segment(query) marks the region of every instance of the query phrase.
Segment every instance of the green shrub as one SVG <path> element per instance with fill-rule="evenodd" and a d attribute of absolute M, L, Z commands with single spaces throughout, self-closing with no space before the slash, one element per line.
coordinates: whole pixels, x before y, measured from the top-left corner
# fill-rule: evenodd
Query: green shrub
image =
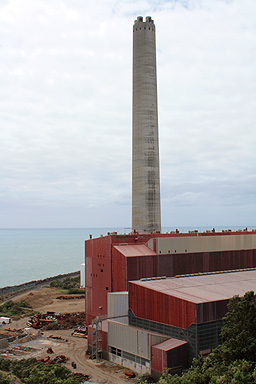
<path fill-rule="evenodd" d="M 7 301 L 7 302 L 0 306 L 0 316 L 4 316 L 12 318 L 15 320 L 17 320 L 23 316 L 28 316 L 34 314 L 34 312 L 30 304 L 23 300 L 19 302 L 14 302 L 11 300 Z"/>
<path fill-rule="evenodd" d="M 85 290 L 83 289 L 76 288 L 72 288 L 68 290 L 68 294 L 85 294 Z"/>
<path fill-rule="evenodd" d="M 50 287 L 54 287 L 59 289 L 64 290 L 70 291 L 74 289 L 74 290 L 78 290 L 80 285 L 80 276 L 73 278 L 68 277 L 63 280 L 54 280 L 50 283 Z M 82 293 L 79 291 L 75 291 L 73 292 L 67 292 L 70 293 Z"/>
<path fill-rule="evenodd" d="M 77 377 L 67 368 L 58 364 L 49 365 L 45 365 L 35 359 L 27 359 L 17 360 L 1 359 L 0 357 L 0 368 L 3 371 L 11 372 L 20 379 L 22 383 L 27 384 L 78 384 L 84 380 Z M 11 383 L 11 381 L 0 381 L 0 384 L 7 384 Z M 7 380 L 6 379 L 3 374 L 3 380 Z M 1 377 L 0 375 L 0 380 L 2 380 Z"/>

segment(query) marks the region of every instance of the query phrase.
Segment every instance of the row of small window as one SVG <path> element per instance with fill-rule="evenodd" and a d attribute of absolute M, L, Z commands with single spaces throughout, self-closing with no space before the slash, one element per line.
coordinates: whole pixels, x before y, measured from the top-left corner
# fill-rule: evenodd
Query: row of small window
<path fill-rule="evenodd" d="M 145 366 L 147 364 L 145 363 L 150 363 L 150 361 L 139 356 L 134 355 L 127 352 L 126 352 L 114 347 L 109 347 L 109 353 L 111 353 L 117 356 L 122 357 L 131 361 Z"/>
<path fill-rule="evenodd" d="M 97 277 L 97 274 L 92 274 L 91 272 L 91 276 L 96 277 Z M 103 272 L 103 269 L 101 269 L 101 272 Z"/>
<path fill-rule="evenodd" d="M 148 29 L 150 30 L 152 28 L 149 27 Z M 144 30 L 146 30 L 146 27 L 144 27 Z M 136 28 L 136 32 L 138 29 L 138 28 Z M 143 29 L 141 28 L 139 28 L 139 30 Z M 152 30 L 153 31 L 154 31 L 153 27 Z"/>
<path fill-rule="evenodd" d="M 163 253 L 161 252 L 163 251 L 159 251 L 159 254 Z M 187 252 L 187 249 L 185 249 L 184 252 Z M 169 249 L 168 252 L 169 253 L 171 253 Z M 174 252 L 176 253 L 176 249 Z"/>

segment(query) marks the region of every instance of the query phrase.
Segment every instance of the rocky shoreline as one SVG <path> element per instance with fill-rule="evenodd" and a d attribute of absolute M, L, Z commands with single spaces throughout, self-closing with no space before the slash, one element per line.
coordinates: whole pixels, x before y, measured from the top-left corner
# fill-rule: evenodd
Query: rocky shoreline
<path fill-rule="evenodd" d="M 80 271 L 74 271 L 76 272 L 72 272 L 65 274 L 60 274 L 56 276 L 50 277 L 48 277 L 44 279 L 39 280 L 35 280 L 25 283 L 19 285 L 11 286 L 0 288 L 0 297 L 1 297 L 13 294 L 13 293 L 24 292 L 32 288 L 38 288 L 48 284 L 49 283 L 54 280 L 59 279 L 63 279 L 67 277 L 76 277 L 80 275 Z"/>

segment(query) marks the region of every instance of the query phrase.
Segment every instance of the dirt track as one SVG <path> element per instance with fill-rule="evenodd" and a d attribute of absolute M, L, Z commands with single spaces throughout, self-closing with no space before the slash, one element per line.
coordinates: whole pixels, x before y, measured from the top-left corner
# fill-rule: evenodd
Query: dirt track
<path fill-rule="evenodd" d="M 134 383 L 135 379 L 127 378 L 124 373 L 124 369 L 106 361 L 101 363 L 92 362 L 86 354 L 87 346 L 87 339 L 71 336 L 72 330 L 50 330 L 42 332 L 44 333 L 36 339 L 28 342 L 25 345 L 34 348 L 33 352 L 25 353 L 25 355 L 19 354 L 18 358 L 26 358 L 34 356 L 41 359 L 48 356 L 47 349 L 51 346 L 54 352 L 50 357 L 53 358 L 58 355 L 62 354 L 70 358 L 65 365 L 74 372 L 80 372 L 91 376 L 90 382 L 94 382 L 108 384 L 121 384 Z M 74 300 L 59 300 L 55 298 L 61 295 L 57 289 L 43 288 L 18 295 L 11 300 L 16 301 L 23 299 L 30 303 L 34 310 L 43 313 L 49 311 L 53 311 L 63 313 L 80 312 L 84 311 L 85 305 L 85 301 L 80 299 Z M 26 327 L 26 323 L 27 319 L 23 319 L 4 326 L 4 328 L 15 328 L 17 329 Z M 58 336 L 67 341 L 57 341 L 48 337 L 51 335 Z M 71 362 L 75 362 L 78 366 L 75 370 L 71 367 Z M 39 332 L 36 329 L 35 333 Z"/>

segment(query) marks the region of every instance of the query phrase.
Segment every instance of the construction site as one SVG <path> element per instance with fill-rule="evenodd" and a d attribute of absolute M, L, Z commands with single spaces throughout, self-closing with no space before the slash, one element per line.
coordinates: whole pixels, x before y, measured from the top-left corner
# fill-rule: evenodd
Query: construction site
<path fill-rule="evenodd" d="M 47 287 L 38 288 L 21 294 L 17 292 L 11 299 L 14 301 L 26 300 L 33 308 L 38 313 L 30 317 L 25 317 L 19 320 L 0 326 L 0 357 L 11 359 L 35 358 L 45 364 L 61 364 L 67 367 L 74 373 L 85 379 L 84 382 L 91 381 L 89 382 L 122 383 L 133 382 L 134 379 L 129 376 L 131 371 L 117 366 L 109 362 L 101 362 L 95 364 L 87 353 L 87 331 L 85 327 L 84 296 L 82 300 L 78 295 L 71 295 L 69 300 L 63 300 L 63 297 L 58 290 Z"/>

